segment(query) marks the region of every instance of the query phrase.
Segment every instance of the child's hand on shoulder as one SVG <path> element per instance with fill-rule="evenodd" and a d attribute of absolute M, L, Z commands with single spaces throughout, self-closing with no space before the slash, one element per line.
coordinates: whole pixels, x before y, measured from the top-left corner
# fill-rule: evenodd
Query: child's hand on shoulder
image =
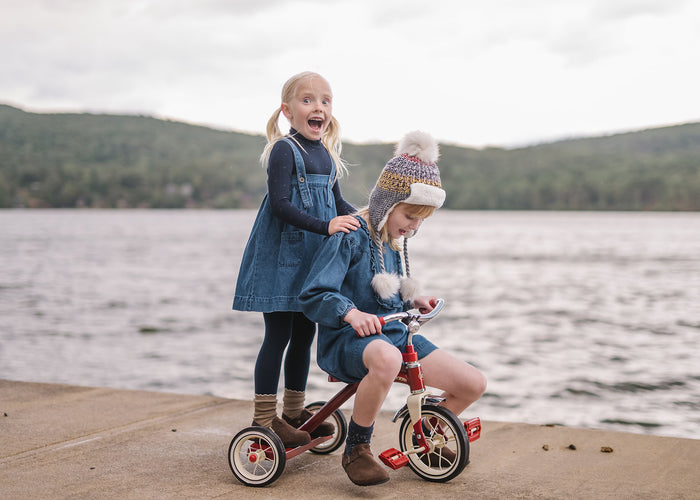
<path fill-rule="evenodd" d="M 349 215 L 342 216 L 338 216 L 332 219 L 329 224 L 328 231 L 329 235 L 335 234 L 337 232 L 342 231 L 349 234 L 350 230 L 355 231 L 360 225 L 359 221 L 353 216 Z"/>
<path fill-rule="evenodd" d="M 381 334 L 382 325 L 378 317 L 372 314 L 362 312 L 355 308 L 353 308 L 348 312 L 343 320 L 351 325 L 359 337 L 364 337 L 375 334 Z"/>

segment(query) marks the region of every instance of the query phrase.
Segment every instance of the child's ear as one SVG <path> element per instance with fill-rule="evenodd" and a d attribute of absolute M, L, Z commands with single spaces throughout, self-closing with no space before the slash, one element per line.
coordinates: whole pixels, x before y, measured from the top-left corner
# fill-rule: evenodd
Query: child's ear
<path fill-rule="evenodd" d="M 285 117 L 289 120 L 291 119 L 291 113 L 290 108 L 287 103 L 282 103 L 280 108 Z"/>

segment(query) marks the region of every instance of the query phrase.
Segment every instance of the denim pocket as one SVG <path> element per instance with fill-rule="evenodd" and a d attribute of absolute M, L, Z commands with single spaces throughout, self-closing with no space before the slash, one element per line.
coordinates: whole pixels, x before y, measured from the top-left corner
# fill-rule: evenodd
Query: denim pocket
<path fill-rule="evenodd" d="M 304 231 L 288 231 L 281 233 L 281 238 L 280 249 L 278 259 L 278 265 L 281 267 L 295 267 L 299 265 L 302 259 L 304 252 Z"/>

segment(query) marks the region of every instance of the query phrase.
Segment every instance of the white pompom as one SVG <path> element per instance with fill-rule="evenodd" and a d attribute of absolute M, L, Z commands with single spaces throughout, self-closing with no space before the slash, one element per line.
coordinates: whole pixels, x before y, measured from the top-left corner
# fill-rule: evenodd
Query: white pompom
<path fill-rule="evenodd" d="M 401 278 L 400 291 L 401 296 L 404 301 L 412 302 L 414 298 L 418 297 L 420 287 L 418 282 L 412 278 L 408 277 Z"/>
<path fill-rule="evenodd" d="M 430 164 L 434 164 L 437 160 L 439 156 L 439 150 L 438 145 L 434 138 L 429 134 L 421 131 L 414 131 L 408 133 L 401 139 L 396 148 L 396 156 L 404 154 L 418 158 L 425 163 Z"/>
<path fill-rule="evenodd" d="M 399 277 L 397 275 L 384 272 L 375 275 L 372 279 L 371 286 L 380 297 L 385 300 L 389 299 L 399 291 L 400 283 Z"/>

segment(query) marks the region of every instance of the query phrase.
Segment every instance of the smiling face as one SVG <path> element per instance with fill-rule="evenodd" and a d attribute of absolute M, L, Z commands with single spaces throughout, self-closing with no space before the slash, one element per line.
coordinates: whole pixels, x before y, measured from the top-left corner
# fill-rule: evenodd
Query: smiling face
<path fill-rule="evenodd" d="M 386 224 L 386 230 L 391 239 L 398 239 L 402 237 L 410 237 L 420 226 L 423 221 L 433 213 L 434 208 L 430 207 L 415 205 L 404 203 L 399 203 L 391 212 L 388 217 Z"/>
<path fill-rule="evenodd" d="M 293 95 L 287 102 L 283 102 L 281 107 L 284 115 L 290 122 L 291 126 L 309 140 L 320 140 L 330 124 L 332 113 L 332 94 L 329 83 L 320 76 L 314 75 L 305 78 L 299 81 Z"/>

